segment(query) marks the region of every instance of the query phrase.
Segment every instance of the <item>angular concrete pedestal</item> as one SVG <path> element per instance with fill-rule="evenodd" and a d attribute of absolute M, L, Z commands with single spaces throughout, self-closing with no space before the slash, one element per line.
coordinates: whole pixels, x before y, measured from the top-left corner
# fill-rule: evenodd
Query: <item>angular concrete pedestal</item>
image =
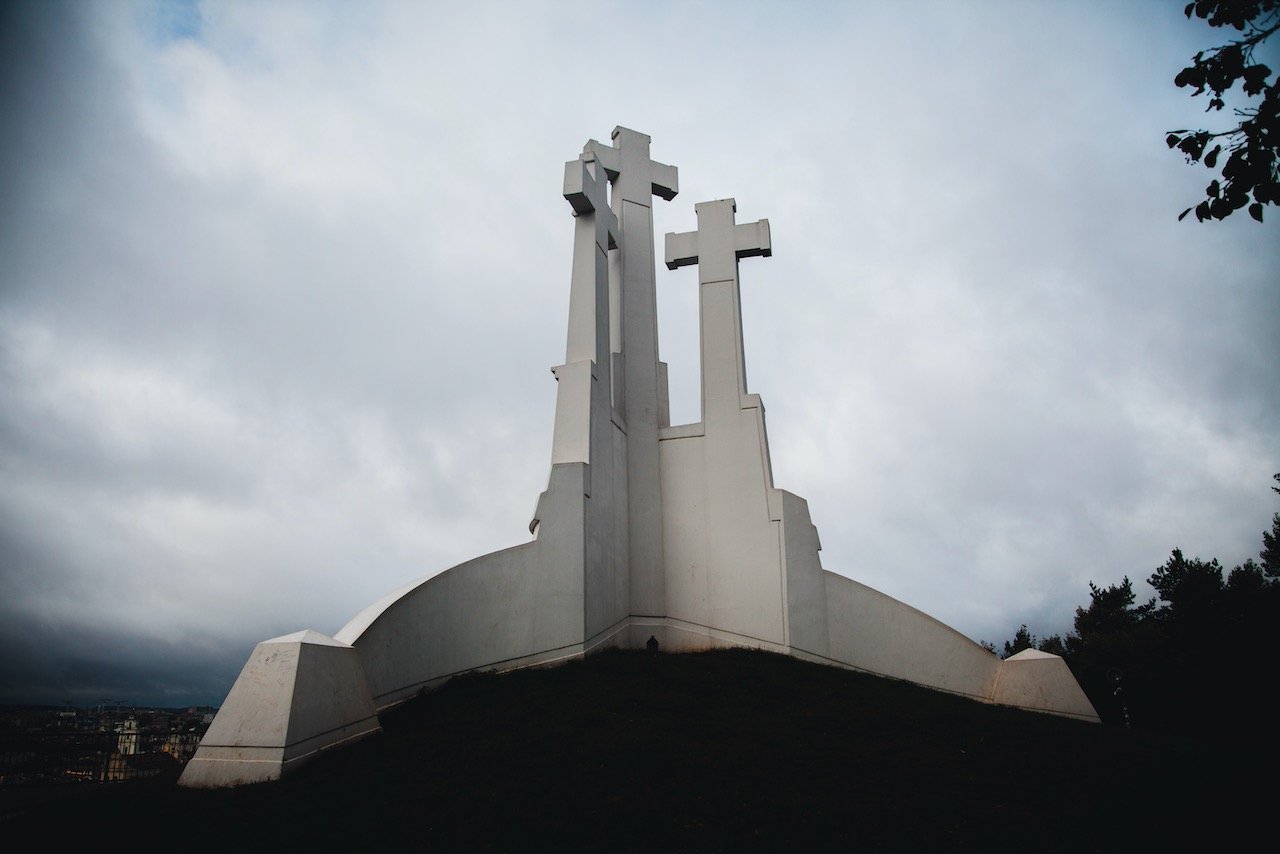
<path fill-rule="evenodd" d="M 381 731 L 360 660 L 353 647 L 308 630 L 258 643 L 179 781 L 182 786 L 214 787 L 274 780 L 325 750 Z"/>
<path fill-rule="evenodd" d="M 1061 657 L 1032 649 L 1027 649 L 1002 661 L 992 699 L 995 703 L 1066 716 L 1088 721 L 1098 721 L 1096 711 Z"/>
<path fill-rule="evenodd" d="M 677 193 L 677 169 L 650 159 L 648 136 L 618 127 L 611 146 L 589 140 L 581 156 L 565 165 L 563 193 L 575 217 L 566 361 L 552 370 L 558 383 L 550 479 L 530 525 L 533 541 L 484 556 L 406 586 L 364 609 L 331 639 L 308 631 L 258 645 L 180 782 L 190 786 L 231 785 L 277 778 L 320 750 L 378 731 L 375 711 L 464 671 L 544 665 L 612 646 L 642 649 L 652 636 L 666 652 L 746 645 L 896 678 L 973 698 L 1093 721 L 1098 717 L 1060 657 L 1027 652 L 1003 662 L 975 642 L 913 608 L 821 566 L 819 539 L 804 499 L 774 487 L 762 400 L 747 391 L 738 260 L 772 254 L 769 221 L 737 223 L 734 199 L 698 203 L 696 231 L 666 235 L 665 258 L 668 268 L 697 264 L 701 325 L 702 419 L 694 424 L 670 425 L 665 365 L 658 360 L 652 198 L 670 199 Z"/>

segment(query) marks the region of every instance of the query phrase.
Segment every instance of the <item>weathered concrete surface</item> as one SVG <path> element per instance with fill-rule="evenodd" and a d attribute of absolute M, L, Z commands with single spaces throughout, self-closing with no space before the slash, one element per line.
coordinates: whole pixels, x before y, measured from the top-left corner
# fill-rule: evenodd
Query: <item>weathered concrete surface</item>
<path fill-rule="evenodd" d="M 900 679 L 982 700 L 990 700 L 1000 662 L 996 656 L 970 639 L 935 619 L 891 597 L 843 576 L 823 571 L 827 591 L 830 647 L 829 657 L 836 662 L 861 670 Z"/>
<path fill-rule="evenodd" d="M 623 235 L 617 255 L 618 294 L 622 373 L 615 388 L 620 420 L 625 424 L 627 561 L 629 612 L 637 615 L 662 616 L 665 611 L 662 493 L 658 470 L 658 431 L 662 415 L 666 410 L 665 377 L 659 366 L 652 206 L 653 195 L 670 201 L 678 192 L 678 169 L 650 159 L 650 136 L 619 126 L 612 133 L 612 146 L 589 140 L 584 151 L 595 158 L 605 169 L 612 183 L 611 203 Z"/>
<path fill-rule="evenodd" d="M 1002 661 L 992 699 L 995 703 L 1072 717 L 1088 721 L 1098 721 L 1096 711 L 1061 657 L 1029 648 Z"/>
<path fill-rule="evenodd" d="M 696 648 L 734 638 L 740 643 L 784 650 L 806 657 L 900 679 L 992 702 L 1001 665 L 995 656 L 975 642 L 916 609 L 847 578 L 823 570 L 818 555 L 820 543 L 804 500 L 774 487 L 763 407 L 758 395 L 748 394 L 742 336 L 739 259 L 773 253 L 768 220 L 737 224 L 735 199 L 696 204 L 697 231 L 666 235 L 666 265 L 672 269 L 696 263 L 699 268 L 702 375 L 702 422 L 665 428 L 660 432 L 668 615 L 685 623 L 672 645 L 675 649 Z M 1035 707 L 1075 715 L 1081 712 L 1073 697 L 1067 706 L 1061 689 L 1033 694 L 1040 674 L 1019 670 L 1029 685 L 1001 694 L 1013 706 L 1034 701 Z"/>
<path fill-rule="evenodd" d="M 261 642 L 255 648 L 180 779 L 180 785 L 192 787 L 217 787 L 274 780 L 322 751 L 381 731 L 359 656 L 351 646 L 307 629 L 303 631 Z"/>
<path fill-rule="evenodd" d="M 698 265 L 703 415 L 698 423 L 670 426 L 665 365 L 658 360 L 651 197 L 674 198 L 677 170 L 649 158 L 649 136 L 617 127 L 610 147 L 590 140 L 578 158 L 565 164 L 563 192 L 575 219 L 565 363 L 554 367 L 557 395 L 549 481 L 530 525 L 533 541 L 480 557 L 398 589 L 360 612 L 331 639 L 310 631 L 259 644 L 182 779 L 183 786 L 228 785 L 276 778 L 319 750 L 377 730 L 373 713 L 463 671 L 544 665 L 610 646 L 642 648 L 652 636 L 666 652 L 746 645 L 884 675 L 979 699 L 1095 721 L 1098 717 L 1061 659 L 1043 654 L 1000 660 L 970 639 L 898 600 L 821 567 L 819 538 L 804 500 L 774 486 L 763 402 L 747 389 L 738 260 L 772 255 L 769 221 L 737 223 L 734 199 L 698 203 L 696 231 L 665 235 L 666 266 Z"/>

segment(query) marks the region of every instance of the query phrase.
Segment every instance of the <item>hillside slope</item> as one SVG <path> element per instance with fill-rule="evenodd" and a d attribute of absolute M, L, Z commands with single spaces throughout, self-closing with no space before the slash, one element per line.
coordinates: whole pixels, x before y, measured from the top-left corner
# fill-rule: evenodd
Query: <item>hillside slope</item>
<path fill-rule="evenodd" d="M 436 848 L 443 850 L 745 850 L 786 846 L 897 850 L 1115 850 L 1140 842 L 1143 848 L 1199 837 L 1228 847 L 1258 821 L 1251 809 L 1250 759 L 1192 739 L 1178 740 L 981 704 L 901 683 L 758 652 L 732 650 L 686 655 L 610 652 L 557 668 L 462 677 L 383 716 L 383 734 L 323 757 L 281 782 L 218 792 L 179 789 L 170 781 L 107 787 L 35 808 L 2 823 L 9 837 L 30 831 L 60 843 L 116 841 L 125 847 L 223 849 L 244 845 L 341 850 Z"/>

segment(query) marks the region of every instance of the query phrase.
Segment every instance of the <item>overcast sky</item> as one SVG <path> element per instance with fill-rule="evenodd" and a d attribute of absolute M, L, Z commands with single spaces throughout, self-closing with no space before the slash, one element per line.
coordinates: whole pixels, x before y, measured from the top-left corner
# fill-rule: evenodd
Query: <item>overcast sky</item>
<path fill-rule="evenodd" d="M 1280 467 L 1280 242 L 1275 221 L 1176 222 L 1211 177 L 1165 149 L 1163 131 L 1200 123 L 1204 109 L 1171 81 L 1193 53 L 1222 39 L 1171 2 L 710 3 L 24 3 L 5 3 L 0 28 L 0 649 L 0 702 L 220 703 L 256 641 L 309 627 L 330 635 L 366 605 L 402 583 L 520 541 L 548 475 L 555 386 L 549 367 L 563 361 L 573 220 L 561 193 L 563 163 L 620 124 L 652 135 L 652 157 L 680 168 L 680 196 L 654 208 L 657 233 L 694 229 L 695 202 L 735 196 L 740 220 L 770 219 L 775 255 L 741 264 L 748 386 L 765 399 L 776 484 L 808 499 L 827 567 L 893 595 L 979 640 L 1005 641 L 1023 621 L 1038 635 L 1067 631 L 1092 582 L 1145 579 L 1176 548 L 1233 566 L 1256 554 L 1280 502 L 1269 488 Z M 660 351 L 671 366 L 673 423 L 698 420 L 696 269 L 658 272 Z"/>

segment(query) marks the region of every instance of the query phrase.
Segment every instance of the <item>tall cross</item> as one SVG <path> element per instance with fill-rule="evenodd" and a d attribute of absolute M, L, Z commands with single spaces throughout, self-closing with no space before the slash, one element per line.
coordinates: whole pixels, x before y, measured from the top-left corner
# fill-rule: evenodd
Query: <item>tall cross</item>
<path fill-rule="evenodd" d="M 731 198 L 695 204 L 699 229 L 693 232 L 666 234 L 665 263 L 670 270 L 693 264 L 699 266 L 703 418 L 709 431 L 722 418 L 736 416 L 746 392 L 746 380 L 742 333 L 738 262 L 739 258 L 772 255 L 768 219 L 742 224 L 735 224 L 736 202 Z"/>
<path fill-rule="evenodd" d="M 622 354 L 622 377 L 615 377 L 614 399 L 626 425 L 629 595 L 632 616 L 666 616 L 662 504 L 658 439 L 660 401 L 666 394 L 659 384 L 655 267 L 652 204 L 654 194 L 669 201 L 678 191 L 678 172 L 675 167 L 653 161 L 649 156 L 650 136 L 619 126 L 612 133 L 613 146 L 606 146 L 592 139 L 583 150 L 595 155 L 613 183 L 612 204 L 619 221 L 621 239 L 618 255 L 617 294 L 613 304 L 619 306 L 610 350 Z"/>
<path fill-rule="evenodd" d="M 609 367 L 609 321 L 608 252 L 618 246 L 618 221 L 608 202 L 608 182 L 603 169 L 591 153 L 584 153 L 578 160 L 566 162 L 563 194 L 572 206 L 576 218 L 571 283 L 568 337 L 565 362 L 569 363 L 586 360 L 595 361 L 600 376 L 607 376 Z"/>
<path fill-rule="evenodd" d="M 678 192 L 678 171 L 676 167 L 654 161 L 649 158 L 650 136 L 618 125 L 612 132 L 613 146 L 606 146 L 593 139 L 584 146 L 584 153 L 593 154 L 613 184 L 612 208 L 625 235 L 616 261 L 618 269 L 611 294 L 611 352 L 625 354 L 623 376 L 615 378 L 614 396 L 618 408 L 630 422 L 629 408 L 640 422 L 647 421 L 651 409 L 657 425 L 658 363 L 652 212 L 652 195 L 671 201 Z"/>
<path fill-rule="evenodd" d="M 650 197 L 656 195 L 670 202 L 678 193 L 678 171 L 676 167 L 649 160 L 650 136 L 619 126 L 614 129 L 611 137 L 616 146 L 605 146 L 593 139 L 588 142 L 584 150 L 593 152 L 605 167 L 610 179 L 615 182 L 615 191 L 621 198 L 647 207 L 651 206 Z"/>
<path fill-rule="evenodd" d="M 572 263 L 569 320 L 565 363 L 553 369 L 558 383 L 552 450 L 552 464 L 599 461 L 592 455 L 602 453 L 611 460 L 609 391 L 610 387 L 609 312 L 609 250 L 618 246 L 618 222 L 608 203 L 608 183 L 603 169 L 589 152 L 565 164 L 563 195 L 575 212 L 575 233 Z M 606 465 L 591 465 L 589 494 L 597 494 L 596 483 L 606 482 Z"/>

